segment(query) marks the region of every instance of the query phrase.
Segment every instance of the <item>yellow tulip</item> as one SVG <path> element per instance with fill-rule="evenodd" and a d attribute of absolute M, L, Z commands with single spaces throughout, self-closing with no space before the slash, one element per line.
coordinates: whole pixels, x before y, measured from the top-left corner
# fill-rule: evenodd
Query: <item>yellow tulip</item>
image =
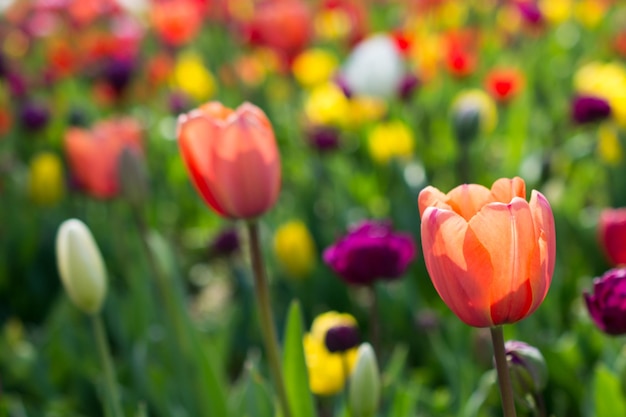
<path fill-rule="evenodd" d="M 413 155 L 414 149 L 414 141 L 412 132 L 408 126 L 400 121 L 391 121 L 377 124 L 369 133 L 368 138 L 368 149 L 371 157 L 377 164 L 386 164 L 394 158 L 403 159 L 408 159 Z"/>
<path fill-rule="evenodd" d="M 338 63 L 337 58 L 329 52 L 323 49 L 317 48 L 313 48 L 303 52 L 296 57 L 292 65 L 292 69 L 294 76 L 299 83 L 305 87 L 312 87 L 318 84 L 329 81 L 337 69 Z"/>
<path fill-rule="evenodd" d="M 574 75 L 574 87 L 577 92 L 596 96 L 604 99 L 609 102 L 614 120 L 622 127 L 626 127 L 626 68 L 622 65 L 618 63 L 610 63 L 592 62 L 580 68 Z"/>
<path fill-rule="evenodd" d="M 298 220 L 294 220 L 281 225 L 276 232 L 274 236 L 274 251 L 281 265 L 290 276 L 297 278 L 302 278 L 307 276 L 315 266 L 316 256 L 316 251 L 312 236 L 304 223 Z"/>
<path fill-rule="evenodd" d="M 312 324 L 311 332 L 306 334 L 303 340 L 306 363 L 308 369 L 310 389 L 314 394 L 327 396 L 336 394 L 342 390 L 354 367 L 357 358 L 358 346 L 343 352 L 330 353 L 325 344 L 326 333 L 334 327 L 343 326 L 351 326 L 356 328 L 357 324 L 353 316 L 332 311 L 317 316 Z"/>
<path fill-rule="evenodd" d="M 610 165 L 617 165 L 623 160 L 623 154 L 616 126 L 608 123 L 604 123 L 599 126 L 598 133 L 597 151 L 601 159 L 606 163 Z"/>
<path fill-rule="evenodd" d="M 178 88 L 190 96 L 199 101 L 206 100 L 215 94 L 216 86 L 216 82 L 213 75 L 204 64 L 200 55 L 193 53 L 184 53 L 179 56 L 175 65 L 172 77 L 172 83 L 174 87 Z"/>
<path fill-rule="evenodd" d="M 343 92 L 335 83 L 329 82 L 314 87 L 310 92 L 304 104 L 304 110 L 307 117 L 310 122 L 317 125 L 325 125 L 338 126 L 346 124 L 350 113 L 350 107 L 348 99 Z"/>
<path fill-rule="evenodd" d="M 30 163 L 28 182 L 28 191 L 30 199 L 36 204 L 43 206 L 51 206 L 56 204 L 63 196 L 65 191 L 64 172 L 62 162 L 56 154 L 49 152 L 42 152 L 33 158 Z"/>

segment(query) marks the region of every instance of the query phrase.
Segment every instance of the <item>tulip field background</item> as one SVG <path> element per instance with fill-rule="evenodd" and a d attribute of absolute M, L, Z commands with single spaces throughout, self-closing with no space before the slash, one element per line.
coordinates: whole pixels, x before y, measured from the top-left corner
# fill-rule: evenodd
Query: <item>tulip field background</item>
<path fill-rule="evenodd" d="M 280 153 L 282 178 L 279 199 L 258 221 L 278 337 L 284 353 L 284 380 L 302 404 L 314 403 L 315 416 L 349 416 L 346 394 L 310 395 L 300 342 L 316 317 L 331 310 L 355 317 L 361 341 L 374 345 L 381 377 L 380 417 L 499 416 L 501 412 L 488 329 L 468 327 L 448 309 L 432 286 L 422 255 L 417 194 L 429 184 L 446 193 L 463 182 L 489 186 L 499 178 L 523 177 L 528 193 L 538 189 L 551 204 L 556 226 L 556 265 L 549 292 L 536 313 L 504 328 L 505 339 L 522 341 L 540 349 L 547 366 L 547 382 L 540 391 L 545 410 L 533 411 L 518 402 L 518 416 L 626 417 L 626 353 L 624 336 L 604 334 L 591 319 L 582 294 L 593 291 L 593 280 L 613 267 L 599 232 L 601 212 L 626 205 L 626 5 L 616 0 L 406 0 L 136 0 L 18 0 L 0 3 L 0 416 L 103 416 L 103 376 L 88 316 L 73 304 L 62 288 L 55 251 L 56 232 L 63 221 L 77 217 L 90 228 L 106 264 L 108 288 L 102 312 L 124 416 L 279 416 L 257 317 L 245 220 L 228 220 L 210 209 L 193 187 L 177 144 L 177 117 L 212 100 L 234 109 L 246 100 L 264 111 L 272 125 Z M 364 286 L 344 282 L 324 261 L 323 252 L 364 220 L 386 221 L 415 242 L 415 256 L 401 277 Z M 121 163 L 122 141 L 137 151 L 128 163 Z M 373 48 L 354 54 L 358 42 L 377 39 Z M 619 320 L 626 323 L 623 293 Z"/>

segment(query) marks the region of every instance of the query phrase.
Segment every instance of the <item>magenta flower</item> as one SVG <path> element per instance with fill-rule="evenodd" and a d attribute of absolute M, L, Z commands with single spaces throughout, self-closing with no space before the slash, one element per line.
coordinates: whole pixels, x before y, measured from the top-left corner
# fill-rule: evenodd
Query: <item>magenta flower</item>
<path fill-rule="evenodd" d="M 608 118 L 611 114 L 611 108 L 608 102 L 602 98 L 589 95 L 579 95 L 574 98 L 571 105 L 571 117 L 576 123 L 581 124 L 596 122 Z"/>
<path fill-rule="evenodd" d="M 590 315 L 595 323 L 601 330 L 610 335 L 619 335 L 626 334 L 626 268 L 618 268 L 607 271 L 602 277 L 594 279 L 593 286 L 593 294 L 585 293 L 584 298 Z"/>
<path fill-rule="evenodd" d="M 397 279 L 402 276 L 415 256 L 416 251 L 413 239 L 410 235 L 403 233 L 394 233 L 389 222 L 380 223 L 372 221 L 367 221 L 353 229 L 345 236 L 324 251 L 323 259 L 340 277 L 349 284 L 360 285 L 372 285 L 376 279 L 389 280 Z"/>

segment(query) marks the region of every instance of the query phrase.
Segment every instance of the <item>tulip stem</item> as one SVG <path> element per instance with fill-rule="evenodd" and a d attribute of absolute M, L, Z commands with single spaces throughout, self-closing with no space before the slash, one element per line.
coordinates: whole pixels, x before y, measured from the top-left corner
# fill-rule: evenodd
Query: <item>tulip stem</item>
<path fill-rule="evenodd" d="M 112 361 L 112 357 L 108 345 L 106 338 L 106 333 L 101 316 L 99 313 L 92 316 L 92 324 L 94 333 L 103 371 L 105 397 L 106 411 L 106 415 L 113 417 L 123 417 L 119 394 Z"/>
<path fill-rule="evenodd" d="M 505 417 L 516 417 L 516 413 L 512 387 L 505 351 L 503 331 L 502 326 L 495 326 L 490 329 L 491 331 L 492 341 L 500 391 L 502 403 L 503 415 Z"/>
<path fill-rule="evenodd" d="M 270 368 L 276 389 L 283 417 L 291 417 L 291 415 L 282 372 L 276 331 L 271 309 L 269 290 L 261 253 L 258 229 L 258 224 L 254 221 L 249 221 L 247 225 L 249 236 L 249 240 L 253 273 L 255 282 L 255 292 L 259 314 L 260 325 Z"/>
<path fill-rule="evenodd" d="M 379 338 L 380 330 L 378 312 L 378 298 L 376 290 L 375 284 L 369 285 L 370 297 L 370 303 L 369 308 L 370 318 L 370 342 L 373 347 L 375 352 L 379 352 Z"/>

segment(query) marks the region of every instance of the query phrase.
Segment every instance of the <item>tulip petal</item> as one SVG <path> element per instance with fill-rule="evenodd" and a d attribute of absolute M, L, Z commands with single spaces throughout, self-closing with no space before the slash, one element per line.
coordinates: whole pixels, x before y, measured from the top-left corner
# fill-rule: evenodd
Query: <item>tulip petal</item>
<path fill-rule="evenodd" d="M 493 271 L 487 250 L 478 240 L 466 221 L 459 215 L 452 211 L 433 207 L 428 207 L 424 212 L 421 229 L 423 250 L 426 265 L 435 288 L 443 300 L 460 319 L 470 326 L 485 327 L 493 325 L 490 312 L 490 285 L 493 278 Z"/>
<path fill-rule="evenodd" d="M 540 259 L 533 220 L 528 203 L 521 198 L 515 196 L 509 204 L 495 203 L 489 204 L 482 209 L 469 223 L 470 228 L 475 232 L 478 239 L 490 254 L 494 272 L 493 280 L 490 287 L 491 297 L 491 316 L 494 324 L 501 324 L 515 322 L 526 316 L 533 301 L 533 297 L 531 283 L 541 280 L 542 274 L 540 266 Z"/>
<path fill-rule="evenodd" d="M 179 130 L 178 138 L 179 146 L 183 159 L 193 180 L 193 184 L 201 195 L 210 206 L 221 215 L 227 215 L 221 203 L 216 198 L 215 191 L 211 189 L 209 180 L 210 174 L 213 168 L 212 156 L 216 141 L 219 137 L 217 129 L 209 119 L 200 115 L 190 116 L 184 115 L 179 118 L 178 126 Z"/>
<path fill-rule="evenodd" d="M 491 194 L 494 201 L 505 203 L 509 203 L 515 196 L 525 199 L 526 197 L 526 189 L 524 180 L 519 177 L 515 177 L 511 179 L 501 178 L 494 182 L 491 188 Z"/>
<path fill-rule="evenodd" d="M 278 196 L 280 187 L 280 168 L 278 151 L 276 147 L 272 130 L 266 129 L 264 124 L 255 117 L 247 114 L 225 127 L 220 133 L 219 146 L 212 155 L 211 165 L 213 169 L 210 173 L 210 183 L 215 185 L 215 194 L 218 200 L 224 204 L 224 209 L 236 217 L 253 217 L 262 213 L 275 202 Z"/>
<path fill-rule="evenodd" d="M 463 184 L 450 191 L 447 195 L 448 198 L 447 203 L 452 207 L 454 211 L 461 215 L 467 222 L 485 205 L 493 201 L 490 190 L 481 185 L 475 184 Z"/>
<path fill-rule="evenodd" d="M 530 283 L 533 288 L 533 302 L 530 309 L 531 314 L 541 303 L 547 294 L 551 281 L 555 266 L 556 250 L 556 239 L 554 219 L 552 211 L 549 203 L 543 195 L 537 191 L 533 190 L 529 204 L 533 218 L 536 237 L 540 251 L 540 259 L 542 274 L 542 278 Z"/>
<path fill-rule="evenodd" d="M 446 202 L 449 198 L 447 196 L 436 188 L 431 186 L 428 186 L 419 193 L 418 200 L 418 205 L 420 216 L 423 216 L 424 212 L 427 208 L 431 206 L 446 209 L 453 210 Z"/>

